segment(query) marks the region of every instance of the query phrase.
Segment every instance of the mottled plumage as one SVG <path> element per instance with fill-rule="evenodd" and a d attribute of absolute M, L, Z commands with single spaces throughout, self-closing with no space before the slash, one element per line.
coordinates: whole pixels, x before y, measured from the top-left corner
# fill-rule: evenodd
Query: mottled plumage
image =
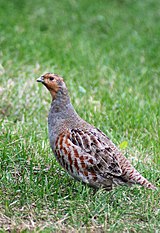
<path fill-rule="evenodd" d="M 57 160 L 68 173 L 75 178 L 84 182 L 93 187 L 98 188 L 102 187 L 107 190 L 111 190 L 113 186 L 127 184 L 129 185 L 134 184 L 138 184 L 150 189 L 155 189 L 157 188 L 153 185 L 138 172 L 112 142 L 103 132 L 81 119 L 75 111 L 70 101 L 67 88 L 63 80 L 60 76 L 51 73 L 47 73 L 39 78 L 37 81 L 42 82 L 50 92 L 52 97 L 52 103 L 48 118 L 48 124 L 50 144 Z"/>

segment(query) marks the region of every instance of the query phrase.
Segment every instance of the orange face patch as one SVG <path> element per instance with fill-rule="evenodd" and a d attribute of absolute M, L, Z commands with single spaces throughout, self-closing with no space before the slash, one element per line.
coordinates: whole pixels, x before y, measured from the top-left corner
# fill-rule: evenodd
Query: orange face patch
<path fill-rule="evenodd" d="M 54 99 L 56 95 L 56 94 L 60 88 L 60 86 L 61 86 L 63 82 L 63 78 L 55 74 L 49 73 L 47 73 L 41 77 L 43 77 L 43 83 L 50 92 L 53 98 Z"/>

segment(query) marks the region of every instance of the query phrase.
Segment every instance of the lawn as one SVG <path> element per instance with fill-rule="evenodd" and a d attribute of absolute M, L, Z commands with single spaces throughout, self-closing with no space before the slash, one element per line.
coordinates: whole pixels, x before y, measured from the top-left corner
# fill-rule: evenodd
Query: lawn
<path fill-rule="evenodd" d="M 51 97 L 45 88 L 36 82 L 37 78 L 47 71 L 58 73 L 63 76 L 67 84 L 74 107 L 82 118 L 104 131 L 125 154 L 135 167 L 149 180 L 158 187 L 159 183 L 160 147 L 159 139 L 160 107 L 160 14 L 160 5 L 158 0 L 148 0 L 144 1 L 132 0 L 82 0 L 78 1 L 72 0 L 45 0 L 22 0 L 1 0 L 0 7 L 0 128 L 0 232 L 67 232 L 110 232 L 157 232 L 160 228 L 160 210 L 159 205 L 160 199 L 158 191 L 147 190 L 138 186 L 130 187 L 118 187 L 109 193 L 101 189 L 96 193 L 90 188 L 72 179 L 57 163 L 49 146 L 47 124 L 47 117 L 51 101 Z"/>

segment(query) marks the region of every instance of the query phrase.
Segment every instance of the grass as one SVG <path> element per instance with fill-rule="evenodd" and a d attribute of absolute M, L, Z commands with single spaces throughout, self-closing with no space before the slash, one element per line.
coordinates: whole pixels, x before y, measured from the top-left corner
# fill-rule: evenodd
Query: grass
<path fill-rule="evenodd" d="M 51 99 L 45 88 L 36 83 L 36 78 L 46 71 L 50 71 L 63 75 L 69 89 L 72 101 L 77 111 L 84 119 L 100 128 L 118 145 L 123 149 L 126 155 L 134 165 L 145 177 L 158 186 L 159 182 L 159 166 L 160 162 L 159 153 L 160 149 L 159 138 L 160 102 L 159 94 L 160 90 L 160 68 L 159 64 L 160 56 L 159 36 L 160 6 L 158 0 L 134 1 L 127 0 L 89 1 L 81 0 L 45 1 L 39 0 L 9 1 L 1 0 L 0 7 L 0 24 L 1 28 L 0 45 L 0 92 L 1 96 L 0 107 L 1 138 L 0 143 L 0 232 L 10 231 L 15 232 L 124 232 L 158 232 L 160 219 L 159 208 L 159 193 L 138 187 L 119 187 L 107 193 L 100 189 L 95 195 L 92 189 L 74 181 L 56 162 L 49 146 L 47 130 L 47 116 Z"/>

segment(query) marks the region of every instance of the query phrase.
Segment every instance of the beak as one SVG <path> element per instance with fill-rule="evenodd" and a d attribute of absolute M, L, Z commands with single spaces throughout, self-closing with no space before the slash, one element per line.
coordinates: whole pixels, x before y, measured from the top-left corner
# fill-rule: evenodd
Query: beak
<path fill-rule="evenodd" d="M 41 76 L 37 79 L 37 83 L 38 82 L 44 83 L 44 78 L 45 77 Z"/>

